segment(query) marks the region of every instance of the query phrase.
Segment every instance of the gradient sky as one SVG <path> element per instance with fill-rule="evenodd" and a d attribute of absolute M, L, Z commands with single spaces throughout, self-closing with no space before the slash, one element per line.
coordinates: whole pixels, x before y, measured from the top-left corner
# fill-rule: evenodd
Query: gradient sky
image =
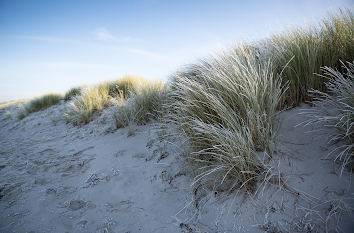
<path fill-rule="evenodd" d="M 64 92 L 71 87 L 84 84 L 91 84 L 129 74 L 138 75 L 153 79 L 164 79 L 181 66 L 223 48 L 229 47 L 237 42 L 257 40 L 292 27 L 311 24 L 326 16 L 329 11 L 335 12 L 340 8 L 353 8 L 353 1 L 339 0 L 293 0 L 236 1 L 180 0 L 176 1 L 160 0 L 121 1 L 59 0 L 22 0 L 0 0 L 0 102 L 14 99 L 25 98 L 50 92 Z"/>

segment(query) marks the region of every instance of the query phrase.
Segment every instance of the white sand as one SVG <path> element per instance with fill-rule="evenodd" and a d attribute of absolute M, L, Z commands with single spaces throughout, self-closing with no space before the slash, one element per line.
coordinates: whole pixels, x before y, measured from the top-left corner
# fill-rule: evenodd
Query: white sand
<path fill-rule="evenodd" d="M 353 214 L 354 202 L 354 190 L 350 175 L 346 170 L 340 178 L 339 165 L 323 158 L 335 147 L 327 145 L 328 137 L 325 133 L 306 133 L 312 127 L 293 127 L 305 119 L 299 112 L 301 108 L 296 108 L 280 114 L 280 127 L 277 153 L 273 155 L 273 173 L 280 173 L 286 185 L 270 184 L 255 197 L 250 197 L 242 192 L 229 194 L 213 192 L 202 186 L 191 187 L 192 179 L 178 149 L 159 141 L 152 124 L 135 128 L 135 135 L 128 137 L 128 128 L 115 130 L 108 109 L 88 125 L 78 128 L 65 123 L 61 116 L 66 105 L 62 104 L 30 115 L 21 121 L 0 110 L 0 232 L 161 232 L 323 232 L 335 229 L 340 232 L 352 232 L 354 228 Z M 334 215 L 327 219 L 328 214 Z"/>

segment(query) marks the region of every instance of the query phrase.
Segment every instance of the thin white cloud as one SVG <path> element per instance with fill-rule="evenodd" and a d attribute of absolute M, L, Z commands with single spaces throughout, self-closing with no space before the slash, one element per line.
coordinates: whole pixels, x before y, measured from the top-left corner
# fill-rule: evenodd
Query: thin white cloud
<path fill-rule="evenodd" d="M 112 40 L 116 38 L 107 30 L 108 29 L 101 27 L 103 28 L 99 28 L 95 30 L 94 35 L 95 33 L 95 38 L 98 40 L 106 41 L 107 40 Z"/>
<path fill-rule="evenodd" d="M 90 42 L 88 41 L 82 40 L 63 37 L 50 36 L 44 35 L 33 35 L 23 34 L 20 34 L 16 35 L 0 35 L 0 37 L 7 38 L 11 38 L 25 40 L 52 42 L 73 43 L 84 44 L 90 44 Z M 139 38 L 136 38 L 128 36 L 122 36 L 120 37 L 112 35 L 106 28 L 102 27 L 97 29 L 93 32 L 95 40 L 102 41 L 124 42 L 142 42 L 143 40 Z"/>
<path fill-rule="evenodd" d="M 142 42 L 143 40 L 139 38 L 129 37 L 130 36 L 127 36 L 123 37 L 116 37 L 117 42 L 118 41 L 127 42 Z"/>
<path fill-rule="evenodd" d="M 104 27 L 100 27 L 102 28 L 96 28 L 98 29 L 94 30 L 94 36 L 96 40 L 105 41 L 126 42 L 140 42 L 144 41 L 142 39 L 128 36 L 120 36 L 114 35 L 108 30 Z"/>
<path fill-rule="evenodd" d="M 146 57 L 157 58 L 165 58 L 167 57 L 163 55 L 155 52 L 150 52 L 152 51 L 145 50 L 134 48 L 130 48 L 128 51 L 134 54 L 141 55 Z"/>

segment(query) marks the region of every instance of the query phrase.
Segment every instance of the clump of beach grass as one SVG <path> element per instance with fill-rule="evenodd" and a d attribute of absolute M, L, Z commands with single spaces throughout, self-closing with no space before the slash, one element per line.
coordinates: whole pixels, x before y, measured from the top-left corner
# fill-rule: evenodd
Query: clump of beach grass
<path fill-rule="evenodd" d="M 132 104 L 130 103 L 125 103 L 125 104 L 118 107 L 116 112 L 113 115 L 114 122 L 117 129 L 126 127 L 134 124 L 134 118 L 135 118 L 134 114 L 134 110 L 133 106 L 129 106 Z"/>
<path fill-rule="evenodd" d="M 138 125 L 147 123 L 150 120 L 156 120 L 162 117 L 164 100 L 166 101 L 168 89 L 164 83 L 160 81 L 153 81 L 139 88 L 134 89 L 131 96 L 135 111 L 135 115 L 134 120 Z"/>
<path fill-rule="evenodd" d="M 309 96 L 307 91 L 310 89 L 316 89 L 322 91 L 326 91 L 326 87 L 322 79 L 315 74 L 320 72 L 320 68 L 326 66 L 335 68 L 340 70 L 341 66 L 339 60 L 350 61 L 354 56 L 354 45 L 353 41 L 354 35 L 354 18 L 351 10 L 342 10 L 337 14 L 333 14 L 321 21 L 320 25 L 307 28 L 300 28 L 277 35 L 273 36 L 264 43 L 260 45 L 264 52 L 263 56 L 271 58 L 277 73 L 281 73 L 283 83 L 289 83 L 289 87 L 286 96 L 285 104 L 290 107 L 296 106 L 305 101 L 311 100 L 311 96 Z"/>
<path fill-rule="evenodd" d="M 89 122 L 92 118 L 94 112 L 99 112 L 103 110 L 109 103 L 111 97 L 109 95 L 109 85 L 106 83 L 100 84 L 92 87 L 86 88 L 88 89 L 82 91 L 81 95 L 77 96 L 73 98 L 72 102 L 69 103 L 69 106 L 66 110 L 64 114 L 64 119 L 68 122 L 70 122 L 75 125 L 85 124 Z"/>
<path fill-rule="evenodd" d="M 74 87 L 70 89 L 65 93 L 64 98 L 64 100 L 67 101 L 71 100 L 76 96 L 78 96 L 82 93 L 80 92 L 84 89 L 81 87 Z"/>
<path fill-rule="evenodd" d="M 163 105 L 167 98 L 168 88 L 164 82 L 158 81 L 145 81 L 143 85 L 138 86 L 132 90 L 131 90 L 129 99 L 118 107 L 114 117 L 116 123 L 116 127 L 119 128 L 125 127 L 134 124 L 141 125 L 146 123 L 151 120 L 156 120 L 162 117 L 162 114 L 164 109 Z"/>
<path fill-rule="evenodd" d="M 33 99 L 29 101 L 29 102 L 22 105 L 20 105 L 19 110 L 18 116 L 19 120 L 24 118 L 30 114 L 47 108 L 53 105 L 54 105 L 58 104 L 63 97 L 61 96 L 63 95 L 58 94 L 50 93 L 52 94 L 47 94 Z"/>
<path fill-rule="evenodd" d="M 232 180 L 233 186 L 244 186 L 250 190 L 256 178 L 261 173 L 262 167 L 255 157 L 256 151 L 272 151 L 273 129 L 273 123 L 278 107 L 281 106 L 282 94 L 285 90 L 281 86 L 281 82 L 273 71 L 272 64 L 268 61 L 259 59 L 257 51 L 252 46 L 242 45 L 230 51 L 212 58 L 203 60 L 196 64 L 187 67 L 184 71 L 178 72 L 171 79 L 171 90 L 169 94 L 170 99 L 166 107 L 165 124 L 167 128 L 174 126 L 177 130 L 178 135 L 184 135 L 188 140 L 192 151 L 191 157 L 197 181 L 206 177 L 212 178 L 221 177 L 218 181 L 220 185 L 226 180 Z"/>
<path fill-rule="evenodd" d="M 80 95 L 73 97 L 73 98 L 64 114 L 64 118 L 67 122 L 71 122 L 75 125 L 80 125 L 85 124 L 92 120 L 94 113 L 98 113 L 110 105 L 117 106 L 117 112 L 113 116 L 115 120 L 117 128 L 125 127 L 131 123 L 128 122 L 133 122 L 137 124 L 145 124 L 149 119 L 156 118 L 158 110 L 162 109 L 160 102 L 161 96 L 166 88 L 164 84 L 157 82 L 147 80 L 140 77 L 130 76 L 124 76 L 123 78 L 112 81 L 104 82 L 94 86 L 82 90 Z"/>
<path fill-rule="evenodd" d="M 131 91 L 140 86 L 144 86 L 148 81 L 145 79 L 141 77 L 127 75 L 122 78 L 113 81 L 107 82 L 107 83 L 109 90 L 109 95 L 113 97 L 120 97 L 122 96 L 122 94 L 125 99 L 129 97 L 131 93 Z"/>
<path fill-rule="evenodd" d="M 104 82 L 97 85 L 80 90 L 80 95 L 74 96 L 67 109 L 64 114 L 64 119 L 68 122 L 70 122 L 75 125 L 79 125 L 86 124 L 91 121 L 94 113 L 98 113 L 100 112 L 109 105 L 124 101 L 130 94 L 133 89 L 145 82 L 143 78 L 132 76 L 125 76 L 121 78 L 113 81 Z"/>
<path fill-rule="evenodd" d="M 342 145 L 338 147 L 329 154 L 331 155 L 335 155 L 335 161 L 340 161 L 342 165 L 341 173 L 342 171 L 348 165 L 353 163 L 354 151 L 354 66 L 353 62 L 348 62 L 347 65 L 343 64 L 343 69 L 341 69 L 346 71 L 342 73 L 330 67 L 322 67 L 323 75 L 319 76 L 326 81 L 325 85 L 328 93 L 317 90 L 310 90 L 309 92 L 313 98 L 313 107 L 303 112 L 311 118 L 307 121 L 303 123 L 307 124 L 323 125 L 326 127 L 335 129 L 334 133 L 331 136 L 330 142 L 342 142 Z"/>

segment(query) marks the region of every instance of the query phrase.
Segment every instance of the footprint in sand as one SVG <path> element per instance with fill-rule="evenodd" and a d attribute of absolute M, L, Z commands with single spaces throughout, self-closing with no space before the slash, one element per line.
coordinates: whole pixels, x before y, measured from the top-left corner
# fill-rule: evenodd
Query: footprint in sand
<path fill-rule="evenodd" d="M 133 158 L 142 159 L 146 157 L 144 153 L 137 153 L 132 156 Z"/>
<path fill-rule="evenodd" d="M 86 151 L 94 148 L 94 146 L 90 146 L 88 147 L 74 153 L 73 152 L 73 156 L 77 156 L 81 155 Z"/>
<path fill-rule="evenodd" d="M 85 171 L 88 167 L 87 165 L 90 161 L 94 159 L 95 158 L 92 158 L 88 159 L 83 159 L 78 161 L 74 160 L 67 161 L 67 162 L 63 164 L 60 168 L 58 168 L 56 172 L 58 173 L 62 173 L 62 176 L 68 176 L 73 174 L 76 173 Z"/>
<path fill-rule="evenodd" d="M 36 175 L 38 170 L 39 170 L 39 167 L 37 166 L 30 166 L 27 171 L 28 174 L 32 175 Z"/>
<path fill-rule="evenodd" d="M 48 183 L 47 179 L 39 177 L 35 178 L 34 184 L 43 185 L 47 184 Z"/>
<path fill-rule="evenodd" d="M 59 153 L 59 152 L 53 149 L 49 148 L 44 150 L 43 150 L 39 152 L 40 155 L 44 155 L 47 154 L 51 155 Z"/>
<path fill-rule="evenodd" d="M 79 200 L 71 200 L 69 203 L 68 208 L 69 210 L 76 211 L 82 209 L 86 207 L 90 209 L 96 208 L 96 205 L 89 201 L 85 202 L 87 201 Z"/>
<path fill-rule="evenodd" d="M 82 200 L 71 200 L 68 207 L 70 210 L 74 211 L 84 208 L 86 206 L 86 202 Z"/>
<path fill-rule="evenodd" d="M 128 200 L 123 200 L 125 201 L 122 201 L 114 203 L 106 203 L 105 206 L 107 211 L 113 213 L 111 212 L 121 211 L 125 211 L 131 209 L 131 208 L 134 203 L 132 201 Z"/>
<path fill-rule="evenodd" d="M 48 188 L 46 191 L 47 194 L 56 194 L 57 192 L 57 190 L 53 188 Z"/>
<path fill-rule="evenodd" d="M 115 157 L 117 158 L 122 156 L 125 155 L 126 150 L 122 149 L 124 150 L 121 150 L 115 153 L 114 156 Z"/>

